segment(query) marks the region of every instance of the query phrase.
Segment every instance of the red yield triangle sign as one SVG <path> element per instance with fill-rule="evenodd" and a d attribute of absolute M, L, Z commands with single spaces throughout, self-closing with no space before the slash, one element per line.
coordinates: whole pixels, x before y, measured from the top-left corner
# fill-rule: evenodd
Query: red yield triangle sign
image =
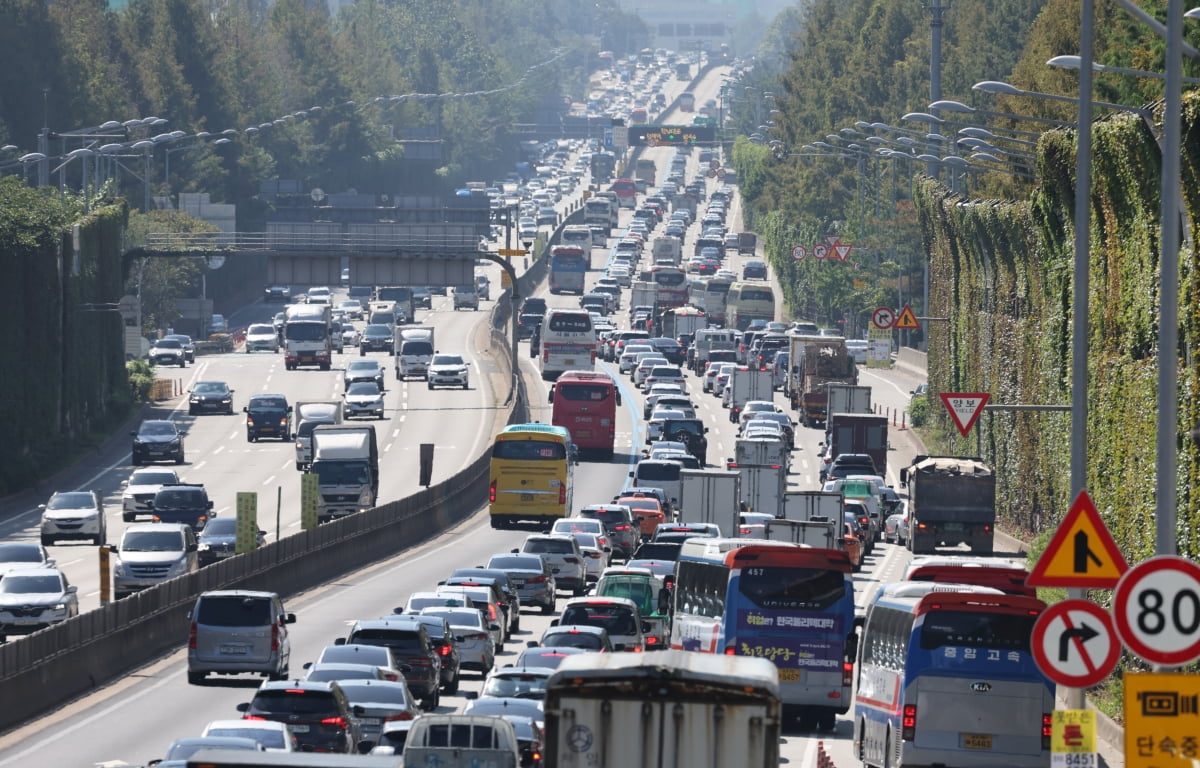
<path fill-rule="evenodd" d="M 846 261 L 852 249 L 852 244 L 839 242 L 832 246 L 836 257 L 839 261 L 844 262 Z"/>
<path fill-rule="evenodd" d="M 990 393 L 940 393 L 941 398 L 961 434 L 965 437 L 976 422 L 990 396 Z"/>

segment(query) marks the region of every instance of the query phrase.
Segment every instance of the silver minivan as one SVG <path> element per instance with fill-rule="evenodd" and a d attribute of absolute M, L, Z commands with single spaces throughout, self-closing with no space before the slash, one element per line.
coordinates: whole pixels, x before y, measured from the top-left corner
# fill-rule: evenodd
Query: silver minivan
<path fill-rule="evenodd" d="M 202 593 L 189 615 L 190 629 L 188 652 L 188 683 L 201 684 L 209 673 L 224 674 L 259 673 L 271 680 L 282 680 L 288 676 L 291 647 L 287 625 L 296 622 L 295 614 L 285 612 L 281 599 L 276 593 L 242 590 L 219 590 Z"/>

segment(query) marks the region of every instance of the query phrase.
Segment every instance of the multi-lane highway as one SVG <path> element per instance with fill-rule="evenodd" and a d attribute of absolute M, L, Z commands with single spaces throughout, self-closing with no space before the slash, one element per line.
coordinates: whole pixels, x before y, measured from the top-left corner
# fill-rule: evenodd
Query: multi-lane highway
<path fill-rule="evenodd" d="M 209 720 L 237 716 L 236 704 L 250 699 L 259 677 L 218 678 L 203 686 L 187 685 L 185 653 L 179 649 L 59 711 L 0 736 L 0 765 L 78 766 L 140 764 L 161 756 L 172 739 L 198 734 Z M 506 388 L 493 386 L 486 372 L 503 350 L 486 350 L 487 334 L 478 331 L 487 313 L 453 312 L 448 297 L 435 297 L 432 310 L 419 313 L 418 321 L 436 326 L 439 349 L 460 352 L 473 361 L 471 390 L 428 391 L 422 381 L 403 383 L 388 375 L 387 414 L 377 425 L 380 439 L 383 501 L 416 491 L 417 444 L 436 443 L 435 482 L 449 476 L 483 452 L 495 430 Z M 524 533 L 491 530 L 481 498 L 478 513 L 435 540 L 286 601 L 299 618 L 293 632 L 293 673 L 343 633 L 352 620 L 389 614 L 414 591 L 430 589 L 454 568 L 481 564 L 491 555 L 520 545 Z M 159 409 L 186 426 L 188 463 L 180 468 L 186 480 L 206 483 L 220 514 L 231 514 L 236 491 L 259 491 L 260 524 L 275 536 L 274 505 L 277 491 L 281 496 L 279 533 L 286 535 L 299 527 L 299 484 L 290 443 L 247 443 L 240 416 L 189 417 L 183 400 Z M 235 405 L 256 392 L 282 392 L 292 401 L 338 397 L 341 392 L 341 371 L 285 371 L 280 356 L 237 353 L 203 358 L 183 372 L 187 386 L 204 378 L 225 380 L 236 390 Z M 611 461 L 582 463 L 576 477 L 576 504 L 607 502 L 624 483 L 643 445 L 640 395 L 608 364 L 597 365 L 613 374 L 624 390 L 616 454 Z M 841 766 L 852 763 L 849 718 L 843 717 L 832 735 L 787 731 L 781 753 L 790 764 L 814 765 L 818 738 Z M 719 403 L 690 376 L 689 387 L 709 427 L 709 464 L 719 464 L 732 452 L 734 431 Z M 908 557 L 903 549 L 881 545 L 854 580 L 860 606 L 878 582 L 898 578 Z M 97 600 L 95 547 L 64 545 L 52 551 L 81 588 L 85 610 Z M 902 411 L 917 380 L 902 372 L 860 369 L 861 383 L 872 385 L 875 403 Z M 819 431 L 799 427 L 789 484 L 794 489 L 816 489 Z M 105 493 L 111 540 L 120 535 L 119 484 L 131 470 L 126 452 L 86 484 Z M 521 359 L 530 396 L 532 418 L 548 421 L 547 390 L 523 344 Z M 496 663 L 510 663 L 527 640 L 536 640 L 550 619 L 529 612 L 522 619 L 523 630 Z M 914 449 L 902 431 L 893 430 L 889 483 L 896 483 L 895 469 L 906 464 Z M 36 535 L 36 516 L 32 510 L 0 527 L 6 537 Z M 466 692 L 479 689 L 478 675 L 469 674 L 457 696 L 442 697 L 441 712 L 461 709 Z M 716 95 L 720 77 L 714 75 L 695 91 L 699 102 Z M 239 321 L 267 320 L 276 308 L 256 304 Z M 647 150 L 663 170 L 669 165 L 670 147 Z M 547 297 L 551 306 L 575 306 L 575 297 Z M 728 220 L 732 230 L 741 227 L 737 201 Z M 599 248 L 593 252 L 593 267 L 601 268 L 606 254 Z M 187 626 L 180 624 L 180 649 L 187 639 Z M 687 177 L 698 171 L 693 157 Z M 738 257 L 731 256 L 731 268 L 740 268 Z M 389 356 L 373 353 L 390 366 Z"/>

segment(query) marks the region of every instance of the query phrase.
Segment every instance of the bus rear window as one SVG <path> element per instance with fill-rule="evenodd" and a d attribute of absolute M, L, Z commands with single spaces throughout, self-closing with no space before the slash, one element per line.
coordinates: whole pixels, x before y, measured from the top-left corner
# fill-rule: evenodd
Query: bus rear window
<path fill-rule="evenodd" d="M 592 326 L 590 316 L 583 314 L 569 314 L 557 313 L 551 315 L 547 322 L 547 326 L 550 331 L 557 332 L 592 332 Z"/>
<path fill-rule="evenodd" d="M 770 290 L 764 289 L 742 289 L 739 296 L 739 301 L 773 301 L 773 294 Z"/>
<path fill-rule="evenodd" d="M 1038 616 L 1007 613 L 991 613 L 971 611 L 934 610 L 926 613 L 920 631 L 920 647 L 924 650 L 933 650 L 946 646 L 983 648 L 1029 652 L 1033 626 Z"/>
<path fill-rule="evenodd" d="M 769 566 L 763 567 L 750 566 L 742 568 L 740 580 L 740 592 L 758 607 L 765 609 L 794 609 L 825 610 L 844 597 L 846 588 L 844 574 L 837 570 Z"/>
<path fill-rule="evenodd" d="M 502 440 L 496 442 L 493 448 L 492 458 L 497 459 L 528 461 L 562 461 L 566 459 L 566 448 L 562 443 L 528 440 Z"/>
<path fill-rule="evenodd" d="M 586 384 L 574 384 L 564 383 L 555 387 L 555 397 L 575 402 L 603 402 L 609 398 L 612 390 L 608 387 Z"/>

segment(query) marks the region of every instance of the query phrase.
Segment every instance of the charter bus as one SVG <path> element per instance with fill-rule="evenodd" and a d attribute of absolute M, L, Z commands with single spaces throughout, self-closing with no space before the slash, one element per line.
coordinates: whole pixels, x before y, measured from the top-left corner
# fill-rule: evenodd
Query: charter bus
<path fill-rule="evenodd" d="M 542 378 L 548 381 L 553 380 L 567 370 L 594 370 L 596 347 L 596 338 L 589 312 L 582 309 L 551 308 L 547 313 L 540 328 L 540 350 Z"/>
<path fill-rule="evenodd" d="M 694 112 L 695 108 L 695 99 L 694 94 L 688 92 L 680 94 L 678 107 L 681 112 Z"/>
<path fill-rule="evenodd" d="M 773 321 L 775 317 L 775 306 L 773 290 L 761 282 L 732 282 L 726 297 L 725 316 L 725 326 L 745 331 L 754 320 Z"/>
<path fill-rule="evenodd" d="M 697 538 L 684 541 L 677 561 L 671 643 L 673 649 L 768 658 L 777 667 L 785 716 L 800 716 L 803 725 L 832 730 L 837 715 L 850 710 L 854 659 L 857 651 L 854 594 L 850 560 L 846 552 L 763 540 L 727 538 Z"/>
<path fill-rule="evenodd" d="M 585 249 L 579 245 L 558 245 L 551 247 L 549 258 L 549 290 L 552 295 L 567 292 L 583 295 L 585 276 L 590 264 L 590 234 L 589 236 L 589 247 Z"/>
<path fill-rule="evenodd" d="M 1040 600 L 975 585 L 926 582 L 900 582 L 881 586 L 868 607 L 863 628 L 854 709 L 854 740 L 864 765 L 880 767 L 950 765 L 960 768 L 984 767 L 1043 768 L 1049 764 L 1052 714 L 1055 708 L 1055 686 L 1040 672 L 1029 648 L 1034 624 L 1046 606 Z"/>
<path fill-rule="evenodd" d="M 491 454 L 489 476 L 489 511 L 492 527 L 499 529 L 512 529 L 522 520 L 535 522 L 548 531 L 555 520 L 568 516 L 572 507 L 574 450 L 569 432 L 565 427 L 536 423 L 508 425 L 495 438 Z"/>
<path fill-rule="evenodd" d="M 596 152 L 591 155 L 590 162 L 590 169 L 593 182 L 606 181 L 612 177 L 616 167 L 616 157 L 614 153 L 610 152 Z"/>
<path fill-rule="evenodd" d="M 706 280 L 702 306 L 709 317 L 715 324 L 724 326 L 726 324 L 727 312 L 726 308 L 728 294 L 733 283 L 731 279 L 714 277 Z"/>
<path fill-rule="evenodd" d="M 1036 597 L 1036 589 L 1026 584 L 1027 572 L 1024 562 L 1016 559 L 949 555 L 929 555 L 913 557 L 906 569 L 904 581 L 912 581 L 969 584 L 997 589 L 1007 594 Z"/>
<path fill-rule="evenodd" d="M 648 275 L 649 281 L 656 285 L 656 303 L 659 310 L 683 306 L 688 303 L 688 276 L 683 268 L 674 266 L 656 265 L 650 269 Z"/>
<path fill-rule="evenodd" d="M 614 451 L 617 407 L 622 405 L 621 397 L 614 381 L 608 374 L 594 371 L 579 371 L 571 370 L 562 374 L 550 389 L 549 401 L 552 405 L 552 424 L 566 428 L 570 433 L 572 441 L 582 454 L 594 455 L 606 460 L 612 458 Z"/>
<path fill-rule="evenodd" d="M 616 194 L 618 202 L 618 207 L 632 209 L 636 208 L 637 200 L 637 190 L 635 182 L 630 178 L 618 178 L 611 184 L 610 191 Z"/>

